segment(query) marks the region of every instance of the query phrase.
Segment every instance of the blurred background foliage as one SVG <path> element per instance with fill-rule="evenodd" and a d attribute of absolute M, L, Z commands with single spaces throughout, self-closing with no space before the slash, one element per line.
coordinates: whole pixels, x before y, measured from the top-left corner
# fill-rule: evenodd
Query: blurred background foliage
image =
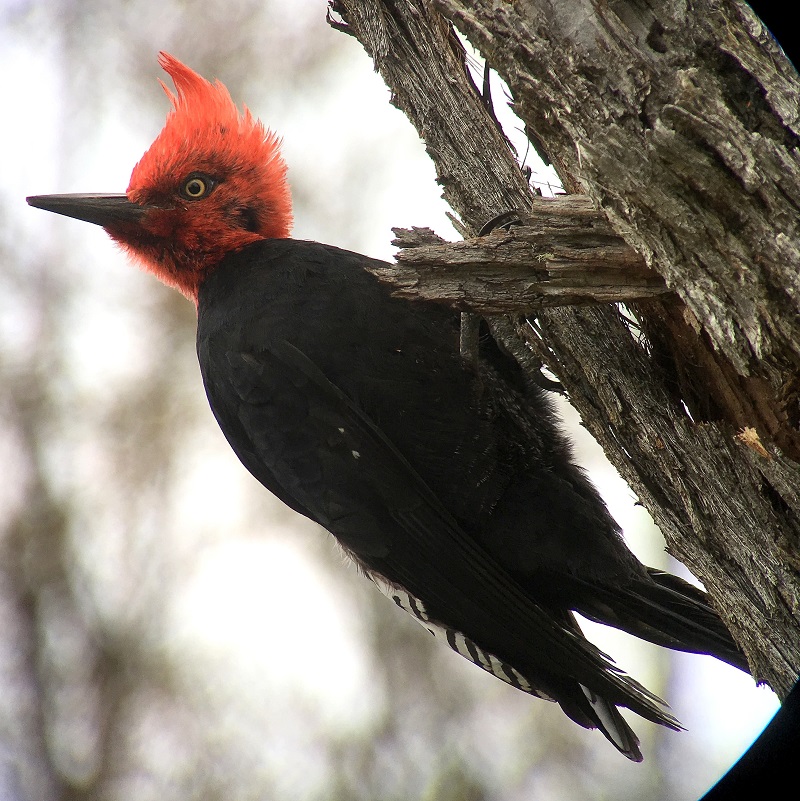
<path fill-rule="evenodd" d="M 0 68 L 4 77 L 0 206 L 0 801 L 327 799 L 474 801 L 494 799 L 690 799 L 709 787 L 754 737 L 776 706 L 773 697 L 736 672 L 700 657 L 674 656 L 614 634 L 594 637 L 650 688 L 668 698 L 690 733 L 674 734 L 636 720 L 647 760 L 640 767 L 626 762 L 599 735 L 576 728 L 555 706 L 528 698 L 483 673 L 435 641 L 346 565 L 329 536 L 273 499 L 237 464 L 207 408 L 194 355 L 194 313 L 190 303 L 129 266 L 100 229 L 28 209 L 22 198 L 31 193 L 124 190 L 131 168 L 162 126 L 168 105 L 157 84 L 157 50 L 170 51 L 205 76 L 222 78 L 234 97 L 283 134 L 295 202 L 296 234 L 389 259 L 392 226 L 428 225 L 453 238 L 425 151 L 355 42 L 326 27 L 324 0 L 239 0 L 223 3 L 4 0 L 0 8 Z M 596 453 L 581 451 L 641 558 L 665 567 L 662 547 L 644 512 Z"/>

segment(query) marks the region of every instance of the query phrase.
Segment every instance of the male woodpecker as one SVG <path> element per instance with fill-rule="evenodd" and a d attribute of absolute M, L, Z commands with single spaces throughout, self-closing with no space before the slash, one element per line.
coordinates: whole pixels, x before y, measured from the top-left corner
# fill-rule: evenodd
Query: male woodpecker
<path fill-rule="evenodd" d="M 573 611 L 666 647 L 709 654 L 747 671 L 746 660 L 702 592 L 676 577 L 642 565 L 628 550 L 602 500 L 573 459 L 544 391 L 522 381 L 513 364 L 487 336 L 477 367 L 459 357 L 459 316 L 445 308 L 398 299 L 368 271 L 380 262 L 327 245 L 289 239 L 292 205 L 278 139 L 246 110 L 240 115 L 223 84 L 208 82 L 165 52 L 159 62 L 175 83 L 176 95 L 164 86 L 172 107 L 163 130 L 135 167 L 125 195 L 52 195 L 27 198 L 30 205 L 101 225 L 139 264 L 195 302 L 198 314 L 197 351 L 210 406 L 232 448 L 249 471 L 289 507 L 324 526 L 380 590 L 460 654 L 517 689 L 557 703 L 578 725 L 599 729 L 628 759 L 642 760 L 637 737 L 620 714 L 620 705 L 670 729 L 681 729 L 658 698 L 622 672 L 580 633 Z"/>

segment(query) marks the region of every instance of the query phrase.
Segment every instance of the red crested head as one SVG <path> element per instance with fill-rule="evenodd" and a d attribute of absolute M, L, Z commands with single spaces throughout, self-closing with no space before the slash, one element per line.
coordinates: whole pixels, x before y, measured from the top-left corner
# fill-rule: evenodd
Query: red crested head
<path fill-rule="evenodd" d="M 133 170 L 126 197 L 132 202 L 150 208 L 135 226 L 107 227 L 109 233 L 152 273 L 196 301 L 199 284 L 226 254 L 260 239 L 288 237 L 291 225 L 291 200 L 278 138 L 245 108 L 240 115 L 225 86 L 218 81 L 211 83 L 163 51 L 158 62 L 174 81 L 176 95 L 161 83 L 173 107 L 161 132 Z"/>
<path fill-rule="evenodd" d="M 199 285 L 227 254 L 260 239 L 288 237 L 292 219 L 290 194 L 286 178 L 286 166 L 280 154 L 278 137 L 245 109 L 240 114 L 225 87 L 218 81 L 211 83 L 163 51 L 158 61 L 175 83 L 176 95 L 161 83 L 173 107 L 161 132 L 133 170 L 127 193 L 127 206 L 125 197 L 107 198 L 82 196 L 79 213 L 62 202 L 62 208 L 39 203 L 42 207 L 98 223 L 145 268 L 167 284 L 175 287 L 196 302 Z M 86 210 L 92 198 L 105 204 L 102 213 Z"/>
<path fill-rule="evenodd" d="M 177 288 L 196 303 L 201 283 L 226 255 L 260 239 L 289 237 L 292 219 L 290 191 L 286 180 L 286 166 L 280 154 L 278 137 L 255 119 L 245 107 L 240 114 L 225 87 L 218 81 L 212 84 L 163 51 L 158 61 L 175 83 L 176 95 L 161 83 L 173 107 L 161 132 L 133 170 L 126 195 L 49 195 L 28 197 L 30 205 L 101 225 L 143 266 L 167 284 Z"/>

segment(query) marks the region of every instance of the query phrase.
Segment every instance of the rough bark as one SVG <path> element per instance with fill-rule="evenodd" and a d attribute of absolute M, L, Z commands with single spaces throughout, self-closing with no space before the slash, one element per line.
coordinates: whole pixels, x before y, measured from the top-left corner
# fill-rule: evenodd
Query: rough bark
<path fill-rule="evenodd" d="M 643 4 L 631 2 L 500 3 L 489 0 L 343 0 L 334 4 L 345 30 L 359 39 L 426 144 L 446 198 L 469 233 L 504 210 L 531 208 L 534 197 L 489 107 L 469 76 L 460 44 L 434 5 L 449 17 L 505 79 L 531 139 L 557 167 L 568 192 L 586 192 L 613 228 L 677 294 L 630 304 L 638 329 L 615 306 L 542 309 L 534 319 L 492 320 L 492 329 L 514 353 L 536 353 L 558 376 L 586 424 L 661 527 L 671 551 L 699 577 L 749 657 L 754 675 L 785 696 L 800 672 L 800 449 L 797 366 L 800 362 L 800 285 L 798 281 L 800 170 L 797 157 L 798 76 L 746 6 L 733 2 Z"/>
<path fill-rule="evenodd" d="M 441 0 L 439 5 L 509 82 L 521 117 L 554 159 L 566 166 L 624 236 L 674 286 L 719 349 L 725 353 L 743 375 L 755 360 L 800 365 L 800 276 L 796 268 L 800 254 L 800 163 L 798 155 L 800 80 L 752 12 L 743 3 L 714 1 L 649 4 L 616 1 L 607 7 L 584 0 L 559 3 L 496 3 L 491 0 Z"/>
<path fill-rule="evenodd" d="M 494 230 L 488 235 L 453 243 L 447 243 L 428 229 L 396 230 L 394 244 L 401 246 L 396 263 L 376 271 L 380 278 L 393 283 L 399 296 L 429 300 L 484 314 L 525 313 L 552 306 L 634 301 L 658 296 L 669 291 L 662 277 L 647 267 L 641 257 L 610 228 L 606 219 L 583 194 L 550 199 L 537 199 L 528 213 L 521 212 L 507 230 Z"/>

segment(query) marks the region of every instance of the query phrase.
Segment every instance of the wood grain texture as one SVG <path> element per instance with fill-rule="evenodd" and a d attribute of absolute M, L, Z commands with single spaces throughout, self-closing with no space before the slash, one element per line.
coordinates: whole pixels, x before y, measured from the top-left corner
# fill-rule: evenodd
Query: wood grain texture
<path fill-rule="evenodd" d="M 490 314 L 526 313 L 553 306 L 636 301 L 669 293 L 663 278 L 645 265 L 644 260 L 611 229 L 604 215 L 597 211 L 589 198 L 582 195 L 566 195 L 551 199 L 535 198 L 529 211 L 516 214 L 516 222 L 506 230 L 498 229 L 488 235 L 452 243 L 442 240 L 428 229 L 395 229 L 394 244 L 400 247 L 396 262 L 375 273 L 394 286 L 396 295 L 442 303 L 458 309 Z"/>

